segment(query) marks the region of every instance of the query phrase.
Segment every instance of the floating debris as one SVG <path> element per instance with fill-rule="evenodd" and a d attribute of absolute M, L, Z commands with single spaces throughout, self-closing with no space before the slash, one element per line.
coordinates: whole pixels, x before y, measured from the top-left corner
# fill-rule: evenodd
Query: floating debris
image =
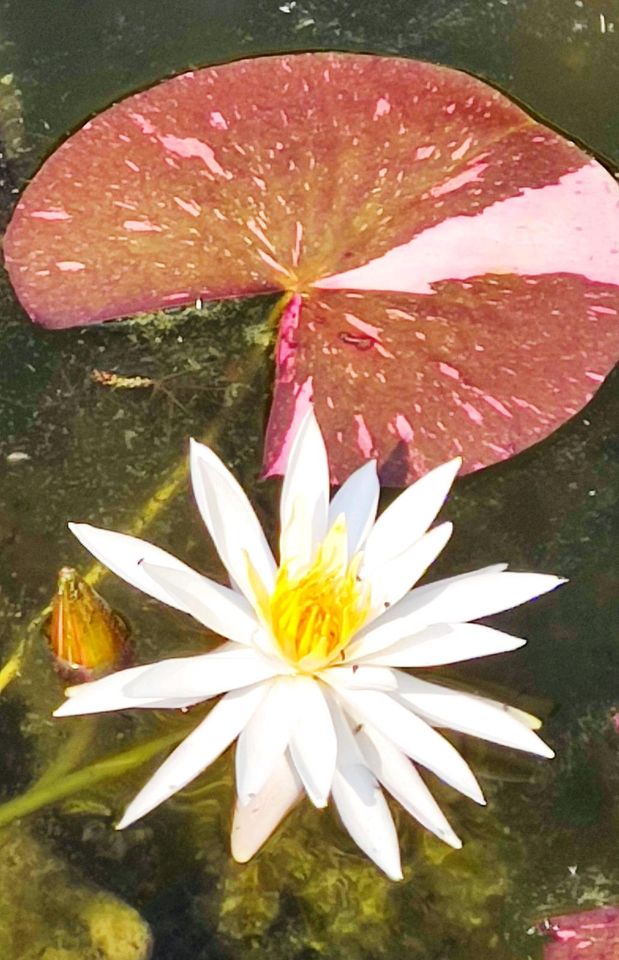
<path fill-rule="evenodd" d="M 127 642 L 129 631 L 125 621 L 112 610 L 106 602 L 74 568 L 63 567 L 59 573 L 57 590 L 52 602 L 51 614 L 43 627 L 55 660 L 58 671 L 65 677 L 84 682 L 90 680 L 127 661 Z"/>
<path fill-rule="evenodd" d="M 29 461 L 31 459 L 30 455 L 25 452 L 21 451 L 14 451 L 7 455 L 6 459 L 8 464 L 17 464 L 23 462 Z"/>
<path fill-rule="evenodd" d="M 151 378 L 140 376 L 125 376 L 109 371 L 100 370 L 95 368 L 91 373 L 91 380 L 95 383 L 115 389 L 132 389 L 151 388 L 156 386 L 157 382 Z"/>

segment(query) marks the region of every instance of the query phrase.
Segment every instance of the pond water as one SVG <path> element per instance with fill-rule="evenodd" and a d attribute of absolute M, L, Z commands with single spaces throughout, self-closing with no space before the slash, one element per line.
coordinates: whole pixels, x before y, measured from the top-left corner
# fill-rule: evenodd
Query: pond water
<path fill-rule="evenodd" d="M 0 664 L 19 651 L 19 672 L 0 694 L 0 956 L 5 960 L 137 960 L 146 953 L 150 923 L 156 960 L 231 958 L 409 958 L 413 960 L 540 960 L 544 943 L 532 928 L 546 917 L 619 901 L 619 875 L 614 840 L 618 824 L 619 759 L 613 713 L 619 702 L 617 620 L 616 492 L 619 480 L 618 377 L 612 374 L 589 405 L 549 439 L 509 461 L 458 481 L 443 516 L 455 522 L 456 536 L 431 575 L 440 577 L 505 559 L 513 568 L 562 574 L 571 582 L 558 593 L 492 619 L 493 625 L 530 639 L 518 652 L 441 671 L 443 675 L 539 713 L 558 759 L 546 764 L 470 741 L 457 743 L 478 773 L 490 802 L 482 809 L 433 783 L 465 845 L 453 852 L 398 815 L 406 881 L 393 885 L 360 855 L 331 814 L 302 805 L 256 859 L 244 867 L 232 862 L 227 848 L 233 785 L 227 756 L 187 790 L 123 834 L 112 830 L 118 814 L 157 762 L 134 751 L 195 724 L 195 716 L 129 715 L 52 722 L 63 691 L 40 631 L 40 614 L 50 600 L 59 568 L 68 563 L 86 574 L 90 559 L 65 528 L 68 519 L 139 532 L 216 577 L 223 574 L 197 520 L 181 465 L 190 435 L 207 439 L 234 470 L 272 530 L 280 483 L 257 481 L 270 385 L 270 298 L 185 310 L 82 330 L 51 333 L 30 325 L 4 276 L 0 280 Z M 383 5 L 347 0 L 186 0 L 181 4 L 118 0 L 0 0 L 0 127 L 9 158 L 0 168 L 0 208 L 4 223 L 21 184 L 66 135 L 116 99 L 189 67 L 279 51 L 329 49 L 398 54 L 462 68 L 493 83 L 612 166 L 619 161 L 619 8 L 609 0 L 400 0 Z M 113 576 L 95 574 L 98 589 L 130 625 L 136 661 L 199 651 L 205 639 L 189 620 L 131 590 Z M 93 369 L 151 378 L 156 387 L 112 390 L 93 381 Z M 70 772 L 129 750 L 112 771 L 71 788 Z M 3 806 L 36 785 L 51 790 L 55 803 Z"/>

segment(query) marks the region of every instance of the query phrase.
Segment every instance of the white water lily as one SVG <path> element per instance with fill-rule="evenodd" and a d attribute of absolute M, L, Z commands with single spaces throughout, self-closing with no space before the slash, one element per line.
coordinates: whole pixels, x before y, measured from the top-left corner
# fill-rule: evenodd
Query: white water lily
<path fill-rule="evenodd" d="M 354 472 L 329 503 L 328 463 L 323 439 L 312 411 L 303 419 L 292 444 L 281 497 L 281 529 L 278 566 L 246 494 L 212 450 L 196 442 L 191 445 L 191 478 L 199 510 L 231 579 L 231 588 L 215 583 L 153 545 L 122 534 L 73 523 L 70 528 L 95 557 L 135 587 L 191 616 L 227 640 L 212 652 L 136 667 L 70 689 L 56 717 L 135 708 L 178 708 L 221 697 L 202 722 L 175 749 L 131 803 L 117 827 L 126 827 L 190 783 L 236 740 L 237 800 L 232 831 L 232 856 L 244 863 L 257 851 L 304 792 L 316 807 L 326 806 L 330 796 L 354 842 L 391 878 L 402 877 L 397 836 L 383 788 L 426 828 L 457 849 L 461 844 L 418 772 L 417 763 L 480 804 L 485 800 L 472 770 L 437 728 L 454 730 L 545 757 L 554 755 L 535 733 L 540 723 L 526 713 L 489 699 L 423 680 L 398 668 L 423 668 L 514 650 L 525 641 L 471 621 L 513 607 L 550 590 L 563 581 L 553 576 L 510 572 L 501 564 L 411 589 L 450 539 L 451 523 L 429 530 L 459 469 L 459 458 L 436 468 L 405 490 L 376 520 L 379 486 L 374 461 Z"/>

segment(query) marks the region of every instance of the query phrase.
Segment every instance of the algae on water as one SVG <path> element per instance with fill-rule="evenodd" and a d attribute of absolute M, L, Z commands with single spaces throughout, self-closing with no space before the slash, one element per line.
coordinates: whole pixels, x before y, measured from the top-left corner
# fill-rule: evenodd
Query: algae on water
<path fill-rule="evenodd" d="M 57 857 L 22 826 L 15 826 L 0 833 L 0 956 L 5 960 L 147 960 L 151 952 L 152 940 L 149 927 L 136 910 L 111 895 L 83 883 Z"/>

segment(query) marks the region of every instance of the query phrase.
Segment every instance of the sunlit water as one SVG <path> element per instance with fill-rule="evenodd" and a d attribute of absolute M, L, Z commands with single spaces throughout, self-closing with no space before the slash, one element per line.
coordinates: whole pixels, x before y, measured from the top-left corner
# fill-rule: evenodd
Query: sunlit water
<path fill-rule="evenodd" d="M 413 960 L 540 959 L 544 944 L 530 929 L 546 916 L 619 901 L 617 857 L 619 763 L 612 709 L 619 701 L 619 643 L 616 636 L 616 526 L 618 378 L 614 375 L 584 411 L 545 442 L 509 462 L 459 481 L 444 515 L 456 523 L 456 535 L 432 576 L 449 574 L 496 561 L 570 577 L 568 587 L 527 607 L 492 619 L 495 626 L 530 638 L 523 651 L 443 671 L 445 676 L 534 710 L 546 718 L 545 734 L 559 755 L 553 763 L 536 762 L 469 741 L 458 743 L 482 779 L 490 804 L 484 810 L 436 785 L 437 793 L 466 846 L 452 852 L 397 813 L 407 880 L 394 886 L 362 858 L 331 815 L 302 806 L 253 863 L 242 867 L 231 863 L 227 846 L 232 790 L 228 756 L 180 796 L 125 833 L 114 833 L 113 822 L 157 760 L 43 808 L 0 833 L 0 954 L 3 960 L 94 960 L 86 920 L 97 886 L 136 908 L 153 928 L 156 960 L 219 958 L 403 957 Z M 128 530 L 149 510 L 147 536 L 214 576 L 221 573 L 183 482 L 165 507 L 152 500 L 180 464 L 190 435 L 209 438 L 249 490 L 268 528 L 273 529 L 278 483 L 257 481 L 271 370 L 268 298 L 80 331 L 49 333 L 31 327 L 2 279 L 0 357 L 0 663 L 28 636 L 22 671 L 0 698 L 0 798 L 16 797 L 42 776 L 59 783 L 68 772 L 197 722 L 199 708 L 186 718 L 157 715 L 50 721 L 63 691 L 39 632 L 26 629 L 52 595 L 57 570 L 66 563 L 86 572 L 89 559 L 65 529 L 68 518 Z M 186 68 L 265 52 L 325 48 L 395 53 L 462 67 L 495 83 L 612 164 L 619 159 L 619 16 L 610 3 L 563 0 L 400 0 L 381 6 L 341 0 L 245 0 L 183 3 L 2 0 L 0 4 L 0 75 L 11 115 L 15 158 L 1 174 L 5 214 L 15 189 L 69 131 L 122 95 Z M 137 661 L 201 650 L 211 642 L 192 623 L 107 576 L 98 588 L 131 625 Z M 157 387 L 115 391 L 92 381 L 93 369 L 150 377 Z M 121 933 L 104 956 L 133 960 Z"/>

